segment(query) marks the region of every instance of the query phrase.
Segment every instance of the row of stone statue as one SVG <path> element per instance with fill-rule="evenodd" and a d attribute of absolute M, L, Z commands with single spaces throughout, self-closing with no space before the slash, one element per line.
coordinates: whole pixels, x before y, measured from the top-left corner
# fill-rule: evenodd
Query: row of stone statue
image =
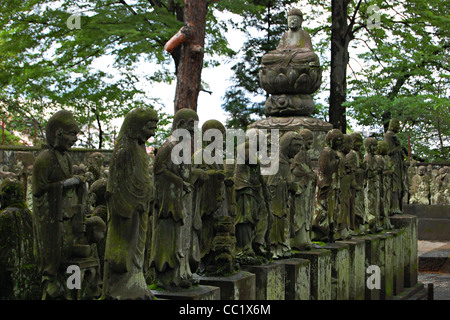
<path fill-rule="evenodd" d="M 366 153 L 363 159 L 361 154 L 362 138 L 360 134 L 344 135 L 334 128 L 326 136 L 326 146 L 321 154 L 317 174 L 313 169 L 307 152 L 313 143 L 313 133 L 305 128 L 300 132 L 288 131 L 281 136 L 279 147 L 279 171 L 274 175 L 262 176 L 259 161 L 251 161 L 249 140 L 238 146 L 238 150 L 244 151 L 246 162 L 233 165 L 174 163 L 172 153 L 178 141 L 171 135 L 152 159 L 146 153 L 145 142 L 155 134 L 158 118 L 154 110 L 137 108 L 126 114 L 107 172 L 88 173 L 73 165 L 68 151 L 75 142 L 79 128 L 70 112 L 60 111 L 53 115 L 46 127 L 47 144 L 34 162 L 31 183 L 34 251 L 42 278 L 43 298 L 89 298 L 101 296 L 106 299 L 140 299 L 153 298 L 147 284 L 152 283 L 167 290 L 186 288 L 197 282 L 193 274 L 222 275 L 234 272 L 237 264 L 253 264 L 289 256 L 293 249 L 302 250 L 314 247 L 312 240 L 329 242 L 390 228 L 388 216 L 401 212 L 401 202 L 404 192 L 404 171 L 402 150 L 395 135 L 399 123 L 393 120 L 383 142 L 368 137 L 364 142 Z M 198 116 L 194 110 L 183 109 L 175 113 L 172 130 L 185 129 L 193 134 Z M 67 283 L 67 269 L 75 265 L 81 270 L 82 290 L 69 290 Z M 201 130 L 218 129 L 225 135 L 225 128 L 218 120 L 208 120 Z M 91 160 L 99 164 L 104 160 L 96 153 Z"/>
<path fill-rule="evenodd" d="M 450 204 L 450 179 L 449 168 L 448 166 L 440 167 L 439 170 L 435 169 L 430 165 L 428 167 L 421 165 L 417 167 L 411 166 L 408 170 L 408 203 L 411 204 L 436 205 L 446 205 Z"/>

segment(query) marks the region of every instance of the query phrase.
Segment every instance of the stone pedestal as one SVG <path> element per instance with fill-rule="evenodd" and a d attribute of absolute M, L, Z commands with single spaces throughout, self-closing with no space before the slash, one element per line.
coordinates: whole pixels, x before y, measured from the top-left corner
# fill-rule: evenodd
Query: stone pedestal
<path fill-rule="evenodd" d="M 277 263 L 269 263 L 271 264 L 259 265 L 250 265 L 242 266 L 242 270 L 255 274 L 256 278 L 256 300 L 285 300 L 285 265 Z"/>
<path fill-rule="evenodd" d="M 323 120 L 305 116 L 292 116 L 288 117 L 270 117 L 256 121 L 249 126 L 249 128 L 254 128 L 266 130 L 269 134 L 271 129 L 279 129 L 280 138 L 285 132 L 290 131 L 300 132 L 304 128 L 311 130 L 313 132 L 314 138 L 312 147 L 308 152 L 314 167 L 317 167 L 317 161 L 325 145 L 325 137 L 328 131 L 330 131 L 333 127 L 331 124 L 324 121 Z"/>
<path fill-rule="evenodd" d="M 364 236 L 355 237 L 358 239 L 364 240 L 365 244 L 365 278 L 364 282 L 365 286 L 365 300 L 379 300 L 380 298 L 381 287 L 384 265 L 384 248 L 380 248 L 382 244 L 384 247 L 384 241 L 379 240 L 384 237 L 377 235 L 368 235 Z"/>
<path fill-rule="evenodd" d="M 395 261 L 394 252 L 395 248 L 394 244 L 395 236 L 387 232 L 385 234 L 386 238 L 385 239 L 384 252 L 385 260 L 384 277 L 384 281 L 382 284 L 381 299 L 389 300 L 393 298 L 394 292 L 394 265 Z"/>
<path fill-rule="evenodd" d="M 327 243 L 323 248 L 331 251 L 331 300 L 349 300 L 349 279 L 350 261 L 349 248 L 348 244 L 336 242 L 337 243 Z"/>
<path fill-rule="evenodd" d="M 362 239 L 349 239 L 351 240 L 339 241 L 337 243 L 343 243 L 349 245 L 349 300 L 364 300 L 365 296 L 365 276 L 366 272 L 365 263 L 365 241 Z"/>
<path fill-rule="evenodd" d="M 175 291 L 151 290 L 153 294 L 157 299 L 178 300 L 220 300 L 220 288 L 218 287 L 202 285 L 194 286 L 188 289 L 182 289 Z"/>
<path fill-rule="evenodd" d="M 245 271 L 240 271 L 235 274 L 229 276 L 217 277 L 198 277 L 201 285 L 207 285 L 221 288 L 220 289 L 220 300 L 255 300 L 256 296 L 256 278 L 255 274 Z"/>
<path fill-rule="evenodd" d="M 295 258 L 291 258 L 293 259 L 288 259 L 276 261 L 275 263 L 284 264 L 285 270 L 285 300 L 310 300 L 310 261 L 305 259 Z"/>
<path fill-rule="evenodd" d="M 310 261 L 310 300 L 331 300 L 331 251 L 324 249 L 313 249 L 306 251 L 300 251 L 294 255 L 297 258 L 306 259 Z"/>
<path fill-rule="evenodd" d="M 394 215 L 389 218 L 391 222 L 395 228 L 404 230 L 403 239 L 403 246 L 404 268 L 404 287 L 412 287 L 417 284 L 418 272 L 418 224 L 417 217 L 410 215 Z"/>
<path fill-rule="evenodd" d="M 393 236 L 392 264 L 393 280 L 393 294 L 396 295 L 400 294 L 404 288 L 404 265 L 403 242 L 403 237 L 404 231 L 399 229 L 395 230 L 392 230 L 386 233 Z"/>

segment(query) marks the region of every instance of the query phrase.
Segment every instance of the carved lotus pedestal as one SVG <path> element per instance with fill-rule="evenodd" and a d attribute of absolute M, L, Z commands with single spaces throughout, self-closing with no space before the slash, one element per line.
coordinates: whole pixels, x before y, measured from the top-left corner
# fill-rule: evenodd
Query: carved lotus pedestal
<path fill-rule="evenodd" d="M 306 64 L 294 65 L 279 64 L 271 65 L 263 65 L 259 73 L 260 83 L 261 87 L 270 95 L 266 101 L 265 106 L 265 111 L 267 116 L 308 116 L 312 114 L 314 110 L 314 103 L 311 95 L 320 87 L 322 80 L 322 70 L 317 61 Z"/>

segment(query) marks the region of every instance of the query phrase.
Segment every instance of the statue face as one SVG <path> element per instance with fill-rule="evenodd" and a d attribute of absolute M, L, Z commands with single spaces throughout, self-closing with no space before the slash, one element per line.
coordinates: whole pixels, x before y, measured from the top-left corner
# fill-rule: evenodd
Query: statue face
<path fill-rule="evenodd" d="M 56 130 L 55 149 L 62 151 L 64 151 L 68 150 L 74 145 L 77 140 L 77 137 L 78 131 L 66 131 L 61 128 L 60 128 Z"/>
<path fill-rule="evenodd" d="M 289 147 L 288 153 L 288 157 L 291 158 L 295 157 L 295 156 L 301 149 L 302 145 L 302 141 L 298 139 L 292 139 L 292 140 Z"/>
<path fill-rule="evenodd" d="M 312 148 L 313 142 L 313 138 L 311 137 L 312 138 L 308 138 L 303 141 L 303 146 L 305 150 L 310 150 Z"/>
<path fill-rule="evenodd" d="M 302 19 L 299 16 L 295 15 L 290 15 L 292 16 L 288 16 L 288 27 L 293 30 L 297 30 L 300 28 L 301 28 L 302 23 Z"/>
<path fill-rule="evenodd" d="M 157 121 L 154 120 L 150 120 L 144 125 L 142 129 L 141 142 L 145 142 L 151 137 L 155 135 L 155 131 L 157 127 Z"/>
<path fill-rule="evenodd" d="M 192 119 L 185 119 L 181 120 L 178 124 L 177 129 L 184 129 L 188 130 L 191 135 L 192 136 L 193 136 L 195 128 L 195 119 L 191 118 Z"/>

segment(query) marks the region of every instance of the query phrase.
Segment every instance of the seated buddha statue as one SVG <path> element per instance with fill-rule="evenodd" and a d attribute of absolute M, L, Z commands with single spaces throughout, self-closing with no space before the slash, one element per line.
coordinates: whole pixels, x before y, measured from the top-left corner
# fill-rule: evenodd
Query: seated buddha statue
<path fill-rule="evenodd" d="M 269 52 L 262 57 L 262 64 L 266 66 L 275 64 L 288 65 L 302 65 L 306 64 L 319 66 L 319 58 L 314 52 L 312 46 L 311 39 L 307 31 L 306 31 L 301 28 L 303 20 L 303 13 L 298 9 L 294 8 L 289 11 L 287 20 L 289 29 L 286 33 L 284 33 L 278 45 L 277 49 Z"/>

